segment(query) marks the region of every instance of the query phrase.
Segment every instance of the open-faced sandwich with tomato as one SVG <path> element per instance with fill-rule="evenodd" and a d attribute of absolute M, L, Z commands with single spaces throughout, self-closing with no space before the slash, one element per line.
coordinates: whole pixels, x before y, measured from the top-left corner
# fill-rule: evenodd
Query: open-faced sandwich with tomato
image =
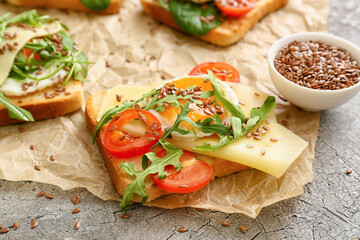
<path fill-rule="evenodd" d="M 80 108 L 83 103 L 83 93 L 81 81 L 85 81 L 89 62 L 69 33 L 67 27 L 58 20 L 39 14 L 34 10 L 11 17 L 9 13 L 0 18 L 0 125 L 6 125 L 12 123 L 23 121 L 31 121 L 56 117 L 64 115 Z"/>
<path fill-rule="evenodd" d="M 181 30 L 213 44 L 221 46 L 227 46 L 235 43 L 242 39 L 247 32 L 258 22 L 264 17 L 270 13 L 275 11 L 285 6 L 288 0 L 190 0 L 186 1 L 180 0 L 140 0 L 144 9 L 151 17 L 176 29 Z"/>
<path fill-rule="evenodd" d="M 101 14 L 113 14 L 118 13 L 121 6 L 124 0 L 7 0 L 8 3 L 18 6 L 29 7 L 36 8 L 34 7 L 56 8 L 74 10 L 96 13 Z"/>
<path fill-rule="evenodd" d="M 241 84 L 239 73 L 230 65 L 218 62 L 201 64 L 191 71 L 191 75 L 164 82 L 157 83 L 152 86 L 127 86 L 121 85 L 109 90 L 92 95 L 86 103 L 86 117 L 87 125 L 102 154 L 114 185 L 123 198 L 121 205 L 123 211 L 131 201 L 150 201 L 164 195 L 176 193 L 178 194 L 199 191 L 217 177 L 222 177 L 251 168 L 260 170 L 276 177 L 280 177 L 297 157 L 303 152 L 308 143 L 277 123 L 273 110 L 275 106 L 275 98 L 249 86 Z M 220 79 L 229 81 L 223 83 Z"/>

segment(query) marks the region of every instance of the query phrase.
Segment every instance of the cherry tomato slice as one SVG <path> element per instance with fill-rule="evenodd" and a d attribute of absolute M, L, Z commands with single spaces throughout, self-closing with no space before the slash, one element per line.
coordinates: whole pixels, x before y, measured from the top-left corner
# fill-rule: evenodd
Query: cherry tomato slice
<path fill-rule="evenodd" d="M 169 192 L 176 193 L 186 193 L 193 192 L 199 190 L 208 184 L 211 178 L 212 174 L 212 168 L 205 162 L 200 160 L 196 160 L 193 153 L 184 150 L 184 152 L 180 159 L 183 167 L 181 171 L 179 172 L 171 165 L 165 167 L 165 171 L 168 173 L 166 179 L 159 179 L 157 174 L 151 174 L 152 179 L 157 186 L 162 189 Z M 156 154 L 159 157 L 164 157 L 166 154 L 166 150 L 163 150 Z"/>
<path fill-rule="evenodd" d="M 31 58 L 29 57 L 33 54 L 33 50 L 27 48 L 23 48 L 21 51 L 21 53 L 26 59 Z M 41 61 L 42 60 L 40 55 L 37 53 L 35 53 L 34 56 L 35 59 L 39 61 Z"/>
<path fill-rule="evenodd" d="M 148 152 L 153 145 L 160 139 L 161 131 L 161 124 L 157 118 L 151 113 L 145 110 L 140 109 L 139 112 L 136 109 L 132 108 L 124 111 L 120 113 L 111 120 L 105 131 L 103 138 L 103 144 L 107 151 L 112 155 L 117 158 L 130 158 L 143 155 Z M 140 118 L 140 113 L 148 128 L 144 135 L 140 136 L 132 136 L 131 134 L 121 131 L 122 127 L 131 120 Z"/>
<path fill-rule="evenodd" d="M 256 0 L 216 0 L 215 2 L 217 6 L 222 12 L 225 16 L 232 17 L 236 18 L 241 17 L 245 15 L 251 11 L 256 5 Z"/>
<path fill-rule="evenodd" d="M 229 64 L 222 62 L 206 62 L 198 65 L 192 70 L 191 71 L 189 75 L 194 76 L 203 74 L 207 74 L 207 71 L 210 70 L 212 71 L 215 77 L 222 81 L 229 82 L 235 82 L 240 83 L 240 75 L 238 71 L 232 66 Z"/>

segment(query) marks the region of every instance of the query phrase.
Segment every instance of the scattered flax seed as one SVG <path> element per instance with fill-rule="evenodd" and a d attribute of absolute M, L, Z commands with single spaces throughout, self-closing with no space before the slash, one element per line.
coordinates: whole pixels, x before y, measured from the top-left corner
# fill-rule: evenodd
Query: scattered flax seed
<path fill-rule="evenodd" d="M 1 226 L 0 224 L 0 231 L 3 227 L 2 224 Z"/>
<path fill-rule="evenodd" d="M 260 133 L 256 132 L 252 132 L 252 135 L 255 136 L 260 136 Z"/>
<path fill-rule="evenodd" d="M 43 191 L 42 191 L 38 193 L 37 196 L 37 197 L 41 197 L 45 195 L 46 193 Z"/>
<path fill-rule="evenodd" d="M 118 95 L 117 93 L 116 98 L 116 100 L 119 102 L 121 102 L 121 100 L 123 96 L 122 95 Z"/>
<path fill-rule="evenodd" d="M 19 228 L 19 223 L 17 221 L 13 223 L 13 229 L 16 230 Z"/>
<path fill-rule="evenodd" d="M 279 141 L 278 140 L 277 138 L 270 138 L 270 141 L 275 142 Z"/>
<path fill-rule="evenodd" d="M 107 60 L 106 62 L 106 67 L 109 68 L 111 67 L 111 65 Z"/>
<path fill-rule="evenodd" d="M 245 103 L 240 101 L 239 102 L 240 105 L 245 105 Z"/>
<path fill-rule="evenodd" d="M 30 145 L 30 150 L 35 150 L 35 146 L 34 145 Z"/>
<path fill-rule="evenodd" d="M 79 208 L 75 208 L 72 212 L 74 214 L 76 214 L 80 212 L 80 209 Z"/>
<path fill-rule="evenodd" d="M 242 225 L 240 225 L 240 231 L 243 233 L 247 232 L 246 231 L 246 227 Z"/>
<path fill-rule="evenodd" d="M 270 123 L 270 119 L 268 118 L 266 118 L 266 123 L 269 124 Z"/>
<path fill-rule="evenodd" d="M 267 131 L 272 129 L 268 128 L 270 127 L 265 126 L 263 126 L 263 129 Z"/>
<path fill-rule="evenodd" d="M 247 133 L 246 137 L 249 138 L 252 136 L 252 132 L 248 132 L 250 133 Z"/>
<path fill-rule="evenodd" d="M 80 229 L 80 223 L 81 222 L 77 221 L 74 226 L 75 231 L 76 230 Z"/>
<path fill-rule="evenodd" d="M 46 194 L 45 197 L 49 199 L 54 199 L 54 196 L 49 194 Z"/>
<path fill-rule="evenodd" d="M 71 200 L 75 206 L 76 205 L 79 204 L 81 200 L 80 201 L 80 197 L 79 199 L 76 195 L 73 195 L 71 199 Z"/>
<path fill-rule="evenodd" d="M 184 227 L 179 227 L 178 230 L 178 232 L 183 233 L 188 231 L 188 229 Z"/>
<path fill-rule="evenodd" d="M 68 92 L 63 93 L 66 95 L 70 95 L 72 93 Z"/>
<path fill-rule="evenodd" d="M 149 137 L 144 140 L 148 141 L 154 141 L 156 139 L 153 137 Z"/>
<path fill-rule="evenodd" d="M 225 227 L 229 227 L 230 225 L 231 224 L 227 221 L 224 221 L 220 224 Z"/>
<path fill-rule="evenodd" d="M 42 170 L 41 169 L 41 167 L 37 165 L 35 165 L 34 169 L 38 171 Z"/>
<path fill-rule="evenodd" d="M 131 217 L 131 215 L 129 214 L 125 214 L 120 217 L 123 219 L 127 219 Z"/>
<path fill-rule="evenodd" d="M 109 131 L 110 132 L 112 132 L 116 130 L 117 128 L 117 126 L 114 126 L 110 128 Z"/>
<path fill-rule="evenodd" d="M 257 136 L 252 137 L 255 139 L 253 140 L 261 140 L 261 137 Z"/>
<path fill-rule="evenodd" d="M 5 228 L 1 230 L 0 233 L 1 234 L 5 234 L 9 232 L 11 230 L 9 228 Z"/>
<path fill-rule="evenodd" d="M 288 122 L 286 120 L 282 120 L 282 124 L 286 126 L 288 126 Z"/>
<path fill-rule="evenodd" d="M 50 158 L 51 161 L 54 161 L 55 160 L 55 156 L 53 155 L 51 155 Z"/>
<path fill-rule="evenodd" d="M 163 75 L 161 75 L 161 79 L 164 80 L 167 78 Z"/>
<path fill-rule="evenodd" d="M 31 222 L 32 225 L 35 221 L 36 223 L 36 219 L 32 219 Z"/>
<path fill-rule="evenodd" d="M 37 227 L 38 226 L 38 222 L 34 221 L 33 221 L 31 225 L 32 230 L 33 229 Z"/>
<path fill-rule="evenodd" d="M 352 168 L 348 168 L 350 169 L 347 169 L 346 174 L 349 175 L 352 173 L 353 169 Z"/>
<path fill-rule="evenodd" d="M 256 92 L 253 94 L 256 96 L 260 96 L 260 94 Z"/>
<path fill-rule="evenodd" d="M 257 128 L 256 132 L 260 133 L 261 131 L 261 127 Z"/>
<path fill-rule="evenodd" d="M 266 154 L 266 150 L 264 149 L 261 150 L 261 155 L 265 155 Z"/>
<path fill-rule="evenodd" d="M 26 130 L 22 127 L 18 127 L 18 131 L 20 132 L 24 132 Z"/>
<path fill-rule="evenodd" d="M 254 148 L 254 145 L 253 144 L 249 144 L 245 146 L 248 148 Z"/>
<path fill-rule="evenodd" d="M 119 137 L 119 141 L 121 141 L 125 139 L 126 137 L 126 135 L 124 134 Z"/>
<path fill-rule="evenodd" d="M 131 63 L 131 60 L 128 59 L 124 60 L 128 63 Z"/>

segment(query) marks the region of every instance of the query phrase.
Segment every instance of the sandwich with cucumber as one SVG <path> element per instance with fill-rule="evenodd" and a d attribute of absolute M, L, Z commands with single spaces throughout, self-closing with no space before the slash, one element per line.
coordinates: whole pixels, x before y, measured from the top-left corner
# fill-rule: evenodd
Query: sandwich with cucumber
<path fill-rule="evenodd" d="M 68 32 L 68 28 L 57 19 L 44 15 L 38 14 L 34 9 L 15 16 L 8 14 L 0 17 L 0 126 L 25 121 L 32 121 L 57 117 L 78 110 L 83 104 L 83 95 L 82 82 L 86 81 L 89 62 L 76 42 Z"/>

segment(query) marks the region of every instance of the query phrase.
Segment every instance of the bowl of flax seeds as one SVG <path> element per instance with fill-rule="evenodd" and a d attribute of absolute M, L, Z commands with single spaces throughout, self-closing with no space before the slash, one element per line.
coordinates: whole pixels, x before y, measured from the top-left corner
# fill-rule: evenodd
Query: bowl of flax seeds
<path fill-rule="evenodd" d="M 360 89 L 360 49 L 355 45 L 345 39 L 328 34 L 313 32 L 304 32 L 290 35 L 280 39 L 273 44 L 268 55 L 269 67 L 271 78 L 275 86 L 281 95 L 294 104 L 308 111 L 320 111 L 336 107 L 343 104 L 355 96 Z"/>

